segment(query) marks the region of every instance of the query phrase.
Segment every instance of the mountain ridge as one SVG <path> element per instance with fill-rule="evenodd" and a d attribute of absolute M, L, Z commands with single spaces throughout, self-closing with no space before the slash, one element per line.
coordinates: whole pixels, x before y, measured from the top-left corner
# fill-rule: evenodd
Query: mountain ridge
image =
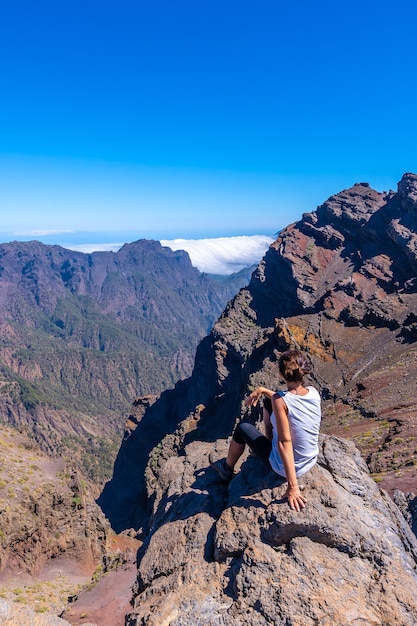
<path fill-rule="evenodd" d="M 0 245 L 0 414 L 3 421 L 28 430 L 50 454 L 61 454 L 70 445 L 71 455 L 77 447 L 84 472 L 99 483 L 107 478 L 114 460 L 114 449 L 132 400 L 136 395 L 159 392 L 174 385 L 176 381 L 190 374 L 197 343 L 208 331 L 227 301 L 247 279 L 247 271 L 218 282 L 212 280 L 192 266 L 187 253 L 164 248 L 156 241 L 139 240 L 125 245 L 117 252 L 97 252 L 86 254 L 36 242 L 14 242 Z"/>
<path fill-rule="evenodd" d="M 164 391 L 134 399 L 112 475 L 97 501 L 116 531 L 144 542 L 138 553 L 138 574 L 126 624 L 244 624 L 310 625 L 318 624 L 355 625 L 364 620 L 377 626 L 412 626 L 417 619 L 416 590 L 417 541 L 410 528 L 415 526 L 415 507 L 417 414 L 412 399 L 417 391 L 417 283 L 414 279 L 417 248 L 417 175 L 405 174 L 396 192 L 380 194 L 362 182 L 329 198 L 325 203 L 282 231 L 244 287 L 228 303 L 210 331 L 197 346 L 192 374 Z M 229 488 L 217 482 L 208 458 L 224 456 L 230 431 L 239 418 L 257 423 L 261 415 L 242 406 L 243 397 L 257 384 L 277 387 L 277 360 L 282 351 L 292 346 L 307 351 L 314 365 L 311 381 L 323 395 L 323 420 L 319 463 L 303 482 L 308 507 L 299 515 L 290 511 L 281 497 L 285 487 L 252 456 L 245 456 Z M 27 403 L 35 422 L 44 427 L 48 417 L 62 435 L 70 426 L 58 406 L 54 412 L 34 400 L 30 377 L 36 377 L 38 364 L 2 344 L 5 363 L 29 378 L 19 397 Z M 58 333 L 67 328 L 79 333 L 79 318 L 63 317 L 56 315 Z M 90 418 L 77 424 L 93 445 L 97 424 Z M 85 291 L 89 281 L 77 280 L 66 265 L 65 278 L 75 290 L 80 283 Z M 54 295 L 33 291 L 33 296 L 52 303 Z M 98 514 L 93 531 L 103 525 L 103 517 Z M 77 444 L 70 434 L 68 446 Z M 67 619 L 76 613 L 76 602 Z M 14 380 L 2 381 L 13 388 Z"/>

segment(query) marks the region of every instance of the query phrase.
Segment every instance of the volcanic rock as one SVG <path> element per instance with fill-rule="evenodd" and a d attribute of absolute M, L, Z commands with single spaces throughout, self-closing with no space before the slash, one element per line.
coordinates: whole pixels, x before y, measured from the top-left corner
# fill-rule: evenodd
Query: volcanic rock
<path fill-rule="evenodd" d="M 4 626 L 70 626 L 68 622 L 56 616 L 52 615 L 37 614 L 35 611 L 28 607 L 22 606 L 0 599 L 0 623 Z M 86 623 L 85 626 L 94 626 L 96 625 Z"/>
<path fill-rule="evenodd" d="M 388 495 L 397 490 L 416 492 L 415 448 L 417 439 L 417 342 L 416 220 L 414 215 L 417 176 L 405 174 L 397 192 L 377 192 L 362 182 L 330 198 L 322 205 L 282 231 L 252 276 L 250 284 L 239 292 L 198 347 L 192 376 L 145 407 L 139 401 L 140 417 L 129 422 L 113 474 L 99 501 L 111 523 L 116 522 L 119 530 L 133 526 L 145 541 L 140 552 L 133 610 L 128 625 L 273 624 L 289 626 L 367 624 L 384 626 L 417 624 L 416 541 L 409 524 Z M 228 436 L 239 419 L 258 421 L 257 411 L 248 412 L 242 400 L 257 385 L 280 388 L 276 362 L 283 350 L 296 347 L 307 352 L 314 366 L 311 381 L 323 394 L 323 432 L 333 436 L 324 436 L 319 464 L 303 480 L 309 506 L 299 514 L 291 512 L 281 498 L 286 488 L 249 456 L 240 473 L 228 487 L 217 484 L 208 463 L 209 454 L 225 455 Z"/>
<path fill-rule="evenodd" d="M 168 479 L 169 487 L 154 504 L 148 537 L 140 552 L 134 609 L 126 621 L 129 626 L 144 624 L 150 626 L 265 625 L 269 624 L 299 626 L 364 624 L 413 626 L 417 621 L 417 541 L 400 512 L 387 495 L 379 489 L 370 476 L 365 463 L 352 443 L 338 438 L 323 435 L 319 463 L 301 481 L 308 501 L 305 509 L 298 513 L 291 510 L 282 498 L 285 487 L 280 479 L 257 459 L 250 457 L 245 460 L 239 473 L 228 486 L 219 482 L 217 475 L 208 465 L 209 444 L 194 442 L 183 448 L 181 457 L 173 456 L 164 465 L 161 472 Z M 224 452 L 226 446 L 217 441 L 217 453 Z"/>

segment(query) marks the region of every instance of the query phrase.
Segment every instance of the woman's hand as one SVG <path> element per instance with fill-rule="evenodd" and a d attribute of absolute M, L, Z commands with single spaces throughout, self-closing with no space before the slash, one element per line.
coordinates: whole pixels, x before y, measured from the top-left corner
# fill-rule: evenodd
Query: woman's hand
<path fill-rule="evenodd" d="M 302 495 L 300 490 L 298 486 L 289 487 L 289 485 L 283 497 L 288 500 L 289 505 L 292 510 L 296 510 L 298 512 L 305 507 L 306 502 L 307 502 L 306 498 Z"/>
<path fill-rule="evenodd" d="M 245 399 L 244 404 L 247 406 L 256 406 L 259 400 L 263 393 L 263 389 L 262 387 L 258 387 Z"/>
<path fill-rule="evenodd" d="M 258 387 L 245 399 L 244 404 L 247 406 L 256 406 L 258 402 L 262 395 L 265 395 L 270 398 L 274 395 L 273 391 L 264 387 L 260 386 L 261 387 Z"/>

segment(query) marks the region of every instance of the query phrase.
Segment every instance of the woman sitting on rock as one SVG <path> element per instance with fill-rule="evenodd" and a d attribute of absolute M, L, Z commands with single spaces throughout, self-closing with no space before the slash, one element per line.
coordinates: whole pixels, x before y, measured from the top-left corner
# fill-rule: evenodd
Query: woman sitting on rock
<path fill-rule="evenodd" d="M 211 464 L 223 481 L 229 481 L 233 478 L 235 465 L 243 453 L 247 444 L 255 455 L 259 457 L 279 475 L 287 479 L 288 486 L 284 497 L 288 499 L 290 507 L 298 511 L 305 506 L 306 499 L 302 494 L 296 479 L 312 468 L 316 462 L 318 453 L 318 439 L 321 417 L 321 400 L 318 392 L 313 386 L 304 386 L 303 377 L 311 371 L 311 365 L 303 353 L 297 350 L 289 350 L 281 354 L 278 364 L 279 370 L 287 385 L 287 390 L 275 392 L 260 386 L 252 392 L 245 401 L 246 406 L 256 405 L 262 395 L 272 400 L 272 414 L 264 409 L 263 413 L 264 417 L 265 435 L 261 434 L 255 426 L 246 422 L 239 423 L 234 431 L 226 459 L 221 459 Z"/>

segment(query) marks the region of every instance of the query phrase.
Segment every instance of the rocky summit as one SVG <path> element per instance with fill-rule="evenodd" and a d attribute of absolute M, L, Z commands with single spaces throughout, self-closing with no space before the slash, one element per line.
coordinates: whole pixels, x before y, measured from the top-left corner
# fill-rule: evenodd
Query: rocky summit
<path fill-rule="evenodd" d="M 172 457 L 160 473 L 169 486 L 154 503 L 148 536 L 140 553 L 134 608 L 127 620 L 128 625 L 169 626 L 261 626 L 273 624 L 290 626 L 379 625 L 413 625 L 417 623 L 417 541 L 402 515 L 387 495 L 381 491 L 370 476 L 363 459 L 351 442 L 330 436 L 323 436 L 319 464 L 301 480 L 308 502 L 301 514 L 291 510 L 281 498 L 286 487 L 272 471 L 267 472 L 259 460 L 249 456 L 229 486 L 219 483 L 217 476 L 208 465 L 208 455 L 213 444 L 189 443 L 182 456 Z M 216 443 L 216 454 L 225 454 L 224 444 Z"/>
<path fill-rule="evenodd" d="M 119 530 L 134 527 L 145 541 L 138 557 L 138 576 L 128 625 L 180 626 L 210 624 L 302 626 L 317 625 L 413 625 L 417 623 L 416 539 L 404 516 L 388 495 L 396 493 L 404 513 L 415 511 L 417 418 L 414 399 L 417 391 L 417 175 L 405 173 L 396 191 L 376 192 L 363 182 L 334 196 L 281 232 L 253 275 L 250 284 L 231 301 L 207 337 L 199 344 L 192 376 L 159 396 L 135 400 L 111 480 L 98 500 L 113 526 Z M 323 395 L 322 449 L 318 465 L 303 479 L 308 505 L 301 513 L 293 513 L 281 499 L 286 487 L 249 456 L 228 488 L 217 482 L 208 462 L 209 454 L 224 456 L 229 436 L 237 419 L 260 420 L 258 411 L 246 412 L 242 399 L 257 385 L 280 388 L 276 362 L 281 352 L 294 346 L 308 352 L 314 367 L 311 381 Z"/>

